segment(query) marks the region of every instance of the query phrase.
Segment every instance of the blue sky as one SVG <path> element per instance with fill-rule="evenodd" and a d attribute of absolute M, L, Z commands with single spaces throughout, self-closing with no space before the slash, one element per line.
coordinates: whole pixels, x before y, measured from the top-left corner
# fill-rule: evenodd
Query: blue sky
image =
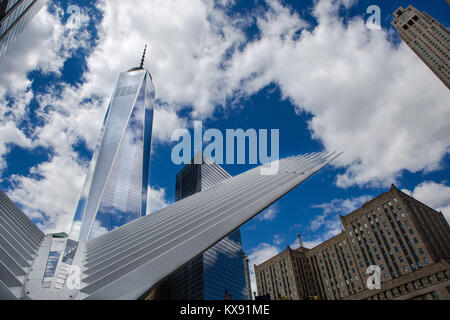
<path fill-rule="evenodd" d="M 340 232 L 339 214 L 347 214 L 369 199 L 387 190 L 392 182 L 402 189 L 410 188 L 415 197 L 450 216 L 450 111 L 448 90 L 399 39 L 390 24 L 392 14 L 398 6 L 413 5 L 449 27 L 449 7 L 444 0 L 373 1 L 359 0 L 245 1 L 241 0 L 201 1 L 116 1 L 103 1 L 52 1 L 43 9 L 18 41 L 0 61 L 0 186 L 44 231 L 68 231 L 109 99 L 119 73 L 138 64 L 144 44 L 150 44 L 146 64 L 152 74 L 156 90 L 157 106 L 155 117 L 150 179 L 151 186 L 150 205 L 155 209 L 174 201 L 175 175 L 182 168 L 171 162 L 171 132 L 178 128 L 191 128 L 194 120 L 203 120 L 204 129 L 280 129 L 280 153 L 282 157 L 314 151 L 337 150 L 345 152 L 334 165 L 327 168 L 290 193 L 271 208 L 242 227 L 243 248 L 250 255 L 251 263 L 260 262 L 289 245 L 295 246 L 296 234 L 301 233 L 306 244 L 312 246 Z M 381 30 L 368 30 L 365 25 L 367 7 L 374 4 L 381 8 Z M 82 14 L 73 28 L 67 10 L 70 5 L 80 6 Z M 223 165 L 230 174 L 236 175 L 249 169 L 251 165 Z"/>

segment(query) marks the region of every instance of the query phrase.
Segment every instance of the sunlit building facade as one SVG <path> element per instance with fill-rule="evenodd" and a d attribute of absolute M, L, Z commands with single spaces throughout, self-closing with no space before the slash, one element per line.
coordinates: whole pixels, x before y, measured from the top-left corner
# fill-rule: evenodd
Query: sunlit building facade
<path fill-rule="evenodd" d="M 0 57 L 2 57 L 8 49 L 18 38 L 34 17 L 40 10 L 47 0 L 0 0 Z"/>
<path fill-rule="evenodd" d="M 395 11 L 392 25 L 398 32 L 399 36 L 408 46 L 428 67 L 443 83 L 450 90 L 450 68 L 449 63 L 450 57 L 449 53 L 450 47 L 450 32 L 441 24 L 430 16 L 425 12 L 421 12 L 411 5 L 406 8 L 400 7 Z"/>
<path fill-rule="evenodd" d="M 294 300 L 313 299 L 336 300 L 368 299 L 373 300 L 417 299 L 446 300 L 450 299 L 450 227 L 442 212 L 438 212 L 401 191 L 392 185 L 390 190 L 365 203 L 350 214 L 340 217 L 343 227 L 343 231 L 330 239 L 310 249 L 301 247 L 293 251 L 288 245 L 286 250 L 259 265 L 254 266 L 258 291 L 259 295 L 268 295 L 275 300 L 289 299 Z M 367 286 L 370 274 L 368 270 L 369 266 L 378 266 L 381 288 L 372 289 Z"/>
<path fill-rule="evenodd" d="M 70 233 L 72 239 L 86 241 L 146 215 L 150 152 L 155 91 L 150 73 L 141 66 L 120 74 L 117 84 L 106 114 L 101 131 L 99 142 L 94 153 L 80 198 Z"/>

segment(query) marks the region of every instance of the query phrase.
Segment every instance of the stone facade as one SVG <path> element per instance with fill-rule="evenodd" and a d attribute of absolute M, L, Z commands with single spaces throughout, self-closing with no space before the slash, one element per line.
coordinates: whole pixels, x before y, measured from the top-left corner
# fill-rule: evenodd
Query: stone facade
<path fill-rule="evenodd" d="M 326 300 L 379 298 L 377 295 L 388 290 L 383 299 L 411 299 L 424 295 L 428 297 L 440 299 L 450 299 L 450 295 L 447 288 L 450 284 L 448 278 L 450 255 L 450 228 L 442 213 L 436 211 L 402 192 L 392 185 L 391 189 L 366 203 L 352 213 L 340 217 L 344 230 L 334 237 L 311 249 L 301 247 L 295 250 L 289 248 L 271 259 L 255 267 L 258 295 L 270 294 L 272 299 L 326 299 Z M 373 265 L 379 266 L 381 273 L 381 290 L 370 290 L 366 287 L 369 276 L 366 269 Z M 427 283 L 429 276 L 432 282 Z"/>
<path fill-rule="evenodd" d="M 408 6 L 406 9 L 399 7 L 394 14 L 394 19 L 391 24 L 398 32 L 399 36 L 413 51 L 436 75 L 444 84 L 450 90 L 450 76 L 449 55 L 450 49 L 449 45 L 450 41 L 450 32 L 442 25 L 425 12 L 421 12 L 412 6 Z"/>

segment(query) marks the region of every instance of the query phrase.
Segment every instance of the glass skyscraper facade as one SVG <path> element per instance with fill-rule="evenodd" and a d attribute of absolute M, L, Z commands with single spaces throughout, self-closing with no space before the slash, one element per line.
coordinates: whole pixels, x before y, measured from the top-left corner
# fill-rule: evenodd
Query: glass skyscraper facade
<path fill-rule="evenodd" d="M 155 93 L 150 73 L 141 66 L 120 74 L 114 93 L 109 104 L 100 134 L 100 139 L 94 153 L 76 211 L 70 234 L 71 239 L 87 241 L 145 215 L 146 214 L 150 153 Z"/>
<path fill-rule="evenodd" d="M 45 4 L 46 0 L 0 0 L 0 58 L 17 39 L 33 18 Z"/>
<path fill-rule="evenodd" d="M 227 293 L 234 300 L 245 300 L 247 297 L 240 229 L 238 229 L 186 265 L 175 272 L 170 278 L 169 282 L 162 285 L 171 287 L 168 291 L 171 300 L 223 300 Z M 225 170 L 210 159 L 205 157 L 200 164 L 188 164 L 179 172 L 176 178 L 176 201 L 180 200 L 211 187 L 231 177 Z M 197 157 L 201 156 L 200 152 Z"/>

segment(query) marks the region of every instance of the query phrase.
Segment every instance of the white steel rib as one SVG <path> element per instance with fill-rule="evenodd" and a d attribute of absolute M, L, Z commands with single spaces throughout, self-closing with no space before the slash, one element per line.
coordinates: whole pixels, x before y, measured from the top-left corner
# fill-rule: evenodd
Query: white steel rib
<path fill-rule="evenodd" d="M 83 273 L 82 288 L 73 298 L 78 299 L 138 299 L 151 288 L 179 268 L 206 250 L 244 224 L 340 155 L 333 153 L 313 153 L 279 160 L 279 172 L 273 175 L 262 175 L 259 167 L 224 181 L 204 191 L 195 194 L 142 218 L 138 219 L 86 243 L 80 243 L 79 253 L 83 257 L 81 261 Z"/>

